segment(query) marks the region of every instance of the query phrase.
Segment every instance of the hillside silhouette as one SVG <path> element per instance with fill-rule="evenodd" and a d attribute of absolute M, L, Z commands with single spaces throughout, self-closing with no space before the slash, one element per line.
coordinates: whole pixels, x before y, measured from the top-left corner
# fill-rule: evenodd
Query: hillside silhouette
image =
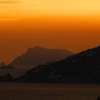
<path fill-rule="evenodd" d="M 24 52 L 24 54 L 17 57 L 8 65 L 11 65 L 15 67 L 17 66 L 18 67 L 33 66 L 31 67 L 36 66 L 42 64 L 44 64 L 52 62 L 66 58 L 66 57 L 71 55 L 74 54 L 70 51 L 66 50 L 52 49 L 40 47 L 37 46 L 33 48 L 29 48 L 25 54 Z"/>
<path fill-rule="evenodd" d="M 21 82 L 46 82 L 50 83 L 54 82 L 71 83 L 94 83 L 99 84 L 100 82 L 100 47 L 95 47 L 97 48 L 90 49 L 88 50 L 77 54 L 69 57 L 63 60 L 48 64 L 39 66 L 36 68 L 34 68 L 29 71 L 23 76 L 16 80 L 16 81 Z"/>
<path fill-rule="evenodd" d="M 18 56 L 7 66 L 3 63 L 0 64 L 1 65 L 0 70 L 1 75 L 5 74 L 4 75 L 9 72 L 13 77 L 18 77 L 22 75 L 27 71 L 42 64 L 50 63 L 53 62 L 64 59 L 67 57 L 68 57 L 73 54 L 71 51 L 65 50 L 53 49 L 45 48 L 37 46 L 33 48 L 30 48 L 23 54 L 19 56 Z M 10 67 L 13 66 L 12 68 Z M 11 68 L 8 68 L 9 67 Z"/>

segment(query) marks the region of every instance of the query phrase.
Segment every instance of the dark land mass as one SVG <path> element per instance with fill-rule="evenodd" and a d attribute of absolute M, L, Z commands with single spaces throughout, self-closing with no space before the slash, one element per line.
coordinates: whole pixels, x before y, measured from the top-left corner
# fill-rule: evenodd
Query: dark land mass
<path fill-rule="evenodd" d="M 9 65 L 9 66 L 13 66 L 15 68 L 12 70 L 13 69 L 9 70 L 12 76 L 13 75 L 14 77 L 18 77 L 26 73 L 27 71 L 40 65 L 49 63 L 59 61 L 66 58 L 67 57 L 72 56 L 70 55 L 74 55 L 73 54 L 71 51 L 67 50 L 60 49 L 62 50 L 56 49 L 52 49 L 40 47 L 37 46 L 33 48 L 29 48 L 25 53 L 21 55 L 16 57 Z"/>
<path fill-rule="evenodd" d="M 44 64 L 53 62 L 61 60 L 66 58 L 67 57 L 71 56 L 72 55 L 74 54 L 70 51 L 66 50 L 52 49 L 40 47 L 37 46 L 33 48 L 30 48 L 23 54 L 15 58 L 9 65 L 16 67 L 27 67 L 28 65 L 28 67 L 32 66 L 33 67 L 37 66 L 41 64 Z"/>
<path fill-rule="evenodd" d="M 95 48 L 91 49 L 90 49 L 86 51 L 80 53 L 69 57 L 63 60 L 48 64 L 39 66 L 35 68 L 34 68 L 29 71 L 23 76 L 17 79 L 16 81 L 19 82 L 38 82 L 42 83 L 40 82 L 55 83 L 61 83 L 59 82 L 64 83 L 88 83 L 99 84 L 100 82 L 100 47 Z"/>
<path fill-rule="evenodd" d="M 14 79 L 16 78 L 12 78 L 8 73 L 5 77 L 4 75 L 4 80 L 11 81 L 9 82 L 30 83 L 74 83 L 91 84 L 100 84 L 100 47 L 95 47 L 97 48 L 89 49 L 87 50 L 82 52 L 66 58 L 62 60 L 46 64 L 41 65 L 36 67 L 34 67 L 28 71 L 23 75 L 21 77 Z M 3 79 L 1 77 L 0 79 L 1 83 Z"/>

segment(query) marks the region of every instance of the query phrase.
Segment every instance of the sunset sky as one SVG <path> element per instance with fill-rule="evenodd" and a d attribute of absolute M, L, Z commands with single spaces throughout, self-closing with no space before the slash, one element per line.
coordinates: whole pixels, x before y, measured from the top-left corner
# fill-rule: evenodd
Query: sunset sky
<path fill-rule="evenodd" d="M 27 48 L 33 47 L 39 45 L 37 46 L 41 46 L 51 48 L 56 48 L 67 49 L 71 50 L 75 52 L 79 52 L 86 49 L 94 47 L 100 44 L 100 0 L 0 0 L 0 59 L 1 59 L 8 63 L 10 61 L 17 55 L 19 55 L 24 52 L 25 52 Z"/>

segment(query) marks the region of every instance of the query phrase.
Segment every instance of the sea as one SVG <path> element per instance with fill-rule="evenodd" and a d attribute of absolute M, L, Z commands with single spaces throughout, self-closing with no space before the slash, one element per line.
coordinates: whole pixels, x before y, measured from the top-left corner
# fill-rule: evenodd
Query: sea
<path fill-rule="evenodd" d="M 58 83 L 53 84 L 49 83 L 51 84 L 36 83 L 38 84 L 29 83 L 31 84 L 27 83 L 0 83 L 0 100 L 97 100 L 99 99 L 96 99 L 100 97 L 100 85 L 88 84 L 56 84 Z"/>

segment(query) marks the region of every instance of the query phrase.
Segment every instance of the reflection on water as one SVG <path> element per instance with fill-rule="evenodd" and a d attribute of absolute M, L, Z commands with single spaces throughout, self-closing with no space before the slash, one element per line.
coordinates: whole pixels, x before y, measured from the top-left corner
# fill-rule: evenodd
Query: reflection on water
<path fill-rule="evenodd" d="M 59 84 L 12 84 L 8 83 L 10 84 L 0 84 L 0 100 L 97 100 L 97 96 L 98 98 L 100 95 L 100 86 L 92 85 L 75 85 Z"/>

